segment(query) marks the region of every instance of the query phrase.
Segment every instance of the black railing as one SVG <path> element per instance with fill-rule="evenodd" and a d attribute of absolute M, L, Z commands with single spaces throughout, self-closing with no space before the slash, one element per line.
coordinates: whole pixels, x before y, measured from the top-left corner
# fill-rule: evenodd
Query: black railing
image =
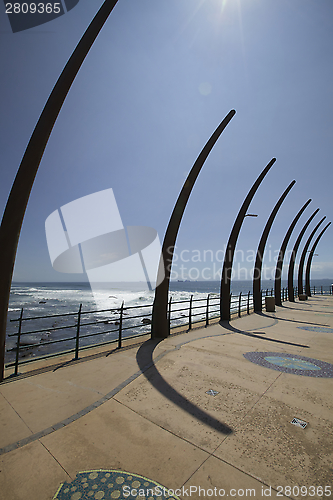
<path fill-rule="evenodd" d="M 83 311 L 81 303 L 78 312 L 45 316 L 29 317 L 24 317 L 24 311 L 22 307 L 19 318 L 9 320 L 18 323 L 18 328 L 16 333 L 8 335 L 9 338 L 16 337 L 16 344 L 7 350 L 8 353 L 15 353 L 14 361 L 7 363 L 5 368 L 14 367 L 14 375 L 18 375 L 18 365 L 27 363 L 41 359 L 67 354 L 74 353 L 74 360 L 79 359 L 79 352 L 86 349 L 116 343 L 119 350 L 122 346 L 123 340 L 129 340 L 151 334 L 147 327 L 151 322 L 152 304 L 125 307 L 123 302 L 120 308 L 107 309 L 96 311 Z M 170 296 L 168 307 L 168 316 L 169 330 L 187 327 L 188 331 L 192 329 L 194 324 L 207 327 L 211 321 L 220 318 L 220 299 L 219 294 L 212 293 L 203 298 L 194 299 L 192 294 L 189 299 L 174 302 Z M 239 295 L 230 295 L 230 315 L 239 317 L 243 314 L 249 314 L 253 307 L 253 297 L 251 293 L 243 294 L 241 291 Z M 42 320 L 51 320 L 52 326 L 24 331 L 23 326 Z M 333 284 L 327 292 L 323 287 L 310 289 L 312 294 L 333 294 Z M 265 297 L 273 295 L 273 288 L 261 291 L 262 297 L 262 305 L 265 306 Z M 287 288 L 282 288 L 281 293 L 282 302 L 287 300 Z M 74 332 L 72 336 L 66 337 L 58 332 L 70 330 Z M 109 329 L 104 327 L 111 324 L 116 327 Z M 104 315 L 102 319 L 95 319 L 100 314 Z M 92 342 L 95 336 L 100 338 L 96 342 Z M 296 286 L 294 292 L 296 297 L 298 291 Z M 126 334 L 130 331 L 135 332 L 131 335 Z M 58 338 L 52 336 L 55 331 Z M 64 324 L 58 324 L 62 319 Z M 129 313 L 134 311 L 134 315 Z M 74 343 L 74 347 L 69 344 Z M 57 347 L 61 344 L 62 348 Z"/>

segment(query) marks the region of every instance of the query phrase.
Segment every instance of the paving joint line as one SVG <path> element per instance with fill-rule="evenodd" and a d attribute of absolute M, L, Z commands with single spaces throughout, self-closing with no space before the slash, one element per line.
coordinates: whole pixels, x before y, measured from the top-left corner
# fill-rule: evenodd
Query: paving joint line
<path fill-rule="evenodd" d="M 146 416 L 139 413 L 135 410 L 127 405 L 123 402 L 115 398 L 113 399 L 116 401 L 120 404 L 140 417 L 143 418 L 154 425 L 167 432 L 177 438 L 180 439 L 185 442 L 205 453 L 210 455 L 211 453 L 198 445 L 179 435 L 173 432 L 169 429 L 157 423 L 150 419 Z"/>
<path fill-rule="evenodd" d="M 253 406 L 249 408 L 249 409 L 243 417 L 241 418 L 240 423 L 241 424 L 242 422 L 249 414 L 260 401 L 265 395 L 270 388 L 276 383 L 278 379 L 282 374 L 284 372 L 280 372 L 277 376 L 275 380 L 271 383 L 259 397 L 257 401 L 253 404 Z M 224 439 L 221 444 L 225 441 Z M 237 430 L 237 425 L 236 428 Z M 227 435 L 226 437 L 228 437 Z"/>
<path fill-rule="evenodd" d="M 226 464 L 244 474 L 256 480 L 265 486 L 269 487 L 272 486 L 266 483 L 260 478 L 249 473 L 249 472 L 245 471 L 231 463 L 219 457 L 214 454 L 216 450 L 220 445 L 212 452 L 213 453 L 207 452 L 205 453 L 209 453 L 209 455 L 197 468 L 188 478 L 182 485 L 181 487 L 185 487 L 184 486 L 194 475 L 206 462 L 209 458 L 213 457 Z M 277 491 L 276 489 L 272 487 L 272 490 Z M 284 498 L 290 498 L 285 496 L 284 496 Z M 225 436 L 228 437 L 230 436 Z"/>
<path fill-rule="evenodd" d="M 21 420 L 31 433 L 33 433 L 32 429 L 31 429 L 21 416 L 12 405 L 5 396 L 1 393 L 2 396 L 8 404 L 12 409 L 18 416 Z"/>
<path fill-rule="evenodd" d="M 73 479 L 70 475 L 62 465 L 51 452 L 46 446 L 45 444 L 40 441 L 39 441 L 40 443 L 51 456 L 59 465 L 64 471 L 70 479 L 72 482 L 74 478 Z"/>

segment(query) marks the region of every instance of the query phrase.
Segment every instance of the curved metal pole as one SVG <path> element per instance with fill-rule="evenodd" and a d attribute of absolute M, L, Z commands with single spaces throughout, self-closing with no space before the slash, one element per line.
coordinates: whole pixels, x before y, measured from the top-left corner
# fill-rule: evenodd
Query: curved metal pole
<path fill-rule="evenodd" d="M 274 285 L 275 304 L 280 306 L 282 305 L 281 296 L 281 283 L 283 263 L 285 252 L 290 238 L 293 230 L 296 224 L 304 211 L 309 204 L 313 200 L 309 199 L 303 206 L 297 214 L 291 224 L 286 234 L 281 246 L 278 257 L 277 262 L 275 276 L 275 287 Z"/>
<path fill-rule="evenodd" d="M 88 27 L 72 54 L 53 89 L 39 118 L 29 142 L 22 160 L 10 193 L 4 213 L 0 230 L 0 363 L 0 381 L 3 380 L 4 357 L 6 332 L 7 312 L 12 276 L 19 237 L 26 208 L 37 171 L 50 135 L 61 108 L 71 86 L 87 54 L 118 0 L 106 0 L 103 4 Z"/>
<path fill-rule="evenodd" d="M 288 300 L 292 302 L 296 301 L 295 300 L 294 295 L 293 280 L 294 272 L 294 268 L 296 257 L 297 252 L 302 238 L 307 228 L 313 219 L 320 209 L 319 208 L 315 210 L 315 211 L 310 217 L 305 224 L 302 229 L 297 239 L 293 248 L 290 260 L 288 271 Z"/>
<path fill-rule="evenodd" d="M 313 256 L 316 248 L 320 240 L 324 233 L 331 224 L 331 222 L 329 222 L 324 228 L 319 235 L 315 241 L 310 251 L 309 256 L 307 263 L 306 270 L 306 277 L 305 282 L 306 294 L 310 297 L 311 297 L 310 284 L 310 272 L 312 261 Z"/>
<path fill-rule="evenodd" d="M 167 318 L 167 310 L 169 285 L 173 256 L 174 248 L 179 228 L 186 205 L 197 177 L 206 159 L 217 140 L 236 112 L 235 110 L 231 110 L 214 132 L 202 150 L 191 170 L 186 180 L 180 193 L 171 216 L 165 235 L 162 247 L 160 265 L 161 273 L 164 267 L 164 280 L 156 287 L 152 313 L 152 325 L 151 332 L 152 338 L 166 338 L 169 334 L 169 330 Z"/>
<path fill-rule="evenodd" d="M 326 218 L 326 216 L 321 219 L 321 220 L 316 226 L 310 235 L 306 243 L 302 252 L 299 264 L 298 273 L 298 296 L 303 293 L 303 271 L 306 254 L 312 239 L 316 232 L 319 227 Z"/>
<path fill-rule="evenodd" d="M 254 312 L 262 312 L 261 282 L 261 274 L 263 258 L 265 247 L 269 233 L 273 223 L 278 211 L 290 190 L 295 185 L 296 181 L 294 179 L 286 189 L 279 199 L 272 211 L 263 231 L 258 247 L 256 257 L 254 269 L 253 280 L 253 292 Z"/>
<path fill-rule="evenodd" d="M 221 277 L 220 300 L 220 320 L 230 320 L 230 290 L 233 259 L 236 245 L 242 224 L 249 206 L 259 186 L 266 175 L 277 159 L 273 158 L 268 164 L 259 176 L 253 185 L 244 201 L 238 214 L 229 237 L 229 240 L 226 249 Z"/>

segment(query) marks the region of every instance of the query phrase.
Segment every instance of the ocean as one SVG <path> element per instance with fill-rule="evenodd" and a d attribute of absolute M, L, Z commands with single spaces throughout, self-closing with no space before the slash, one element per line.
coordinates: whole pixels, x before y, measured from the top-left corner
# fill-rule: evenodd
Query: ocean
<path fill-rule="evenodd" d="M 29 359 L 51 353 L 74 348 L 78 311 L 81 303 L 82 309 L 80 336 L 80 346 L 86 346 L 97 343 L 105 342 L 118 338 L 119 324 L 119 309 L 124 301 L 123 337 L 144 333 L 150 330 L 149 319 L 143 320 L 142 316 L 150 314 L 155 291 L 141 290 L 139 283 L 134 286 L 121 284 L 115 288 L 98 292 L 94 297 L 89 283 L 25 283 L 12 283 L 9 305 L 6 348 L 13 349 L 16 345 L 17 337 L 9 337 L 18 332 L 18 322 L 13 320 L 18 319 L 22 308 L 24 309 L 23 318 L 34 318 L 22 322 L 22 330 L 20 358 Z M 170 295 L 172 302 L 171 326 L 181 325 L 188 321 L 188 312 L 189 302 L 179 305 L 179 301 L 188 301 L 193 294 L 193 313 L 197 315 L 193 320 L 204 319 L 207 294 L 212 294 L 210 301 L 216 305 L 211 309 L 218 310 L 218 299 L 220 288 L 220 281 L 170 281 Z M 252 293 L 252 281 L 232 281 L 231 291 L 233 295 Z M 326 294 L 332 282 L 330 279 L 311 280 L 311 287 L 315 286 L 319 291 L 322 285 Z M 262 281 L 262 290 L 274 288 L 274 280 Z M 15 351 L 8 351 L 6 355 L 6 362 L 12 362 L 15 357 Z M 104 312 L 97 312 L 95 299 L 98 299 L 98 309 Z M 287 285 L 286 281 L 282 281 L 282 288 Z M 58 342 L 66 338 L 72 339 L 64 342 Z M 134 314 L 140 318 L 131 319 Z M 54 316 L 51 318 L 42 318 L 46 316 Z M 38 331 L 32 334 L 25 332 Z"/>

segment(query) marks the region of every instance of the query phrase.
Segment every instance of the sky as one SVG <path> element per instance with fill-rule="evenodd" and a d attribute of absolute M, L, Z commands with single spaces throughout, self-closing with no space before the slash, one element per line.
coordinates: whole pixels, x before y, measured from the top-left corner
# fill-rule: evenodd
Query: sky
<path fill-rule="evenodd" d="M 235 108 L 236 114 L 220 137 L 202 168 L 187 205 L 177 239 L 172 279 L 219 279 L 225 246 L 238 211 L 248 191 L 262 170 L 274 156 L 277 160 L 257 191 L 248 211 L 259 216 L 245 218 L 238 242 L 233 279 L 252 279 L 253 259 L 265 224 L 277 200 L 293 179 L 297 181 L 277 214 L 268 239 L 264 259 L 264 278 L 271 279 L 277 253 L 292 219 L 307 200 L 313 198 L 293 232 L 288 249 L 292 248 L 301 229 L 314 210 L 321 208 L 304 235 L 297 260 L 310 233 L 322 217 L 327 217 L 321 227 L 332 220 L 333 153 L 333 4 L 331 0 L 153 0 L 119 0 L 87 56 L 72 86 L 53 129 L 36 177 L 22 227 L 14 273 L 14 281 L 87 281 L 86 274 L 63 274 L 52 268 L 45 235 L 45 221 L 52 212 L 77 199 L 112 187 L 123 226 L 147 226 L 155 229 L 162 241 L 172 211 L 184 181 L 205 143 L 230 110 Z M 1 164 L 0 201 L 2 214 L 23 154 L 44 105 L 62 70 L 85 30 L 102 4 L 102 0 L 81 0 L 74 8 L 59 18 L 34 28 L 12 33 L 4 5 L 0 2 L 0 110 L 0 150 Z M 330 226 L 318 245 L 312 267 L 311 278 L 333 278 L 333 231 Z M 289 258 L 285 258 L 283 277 L 287 273 Z"/>

